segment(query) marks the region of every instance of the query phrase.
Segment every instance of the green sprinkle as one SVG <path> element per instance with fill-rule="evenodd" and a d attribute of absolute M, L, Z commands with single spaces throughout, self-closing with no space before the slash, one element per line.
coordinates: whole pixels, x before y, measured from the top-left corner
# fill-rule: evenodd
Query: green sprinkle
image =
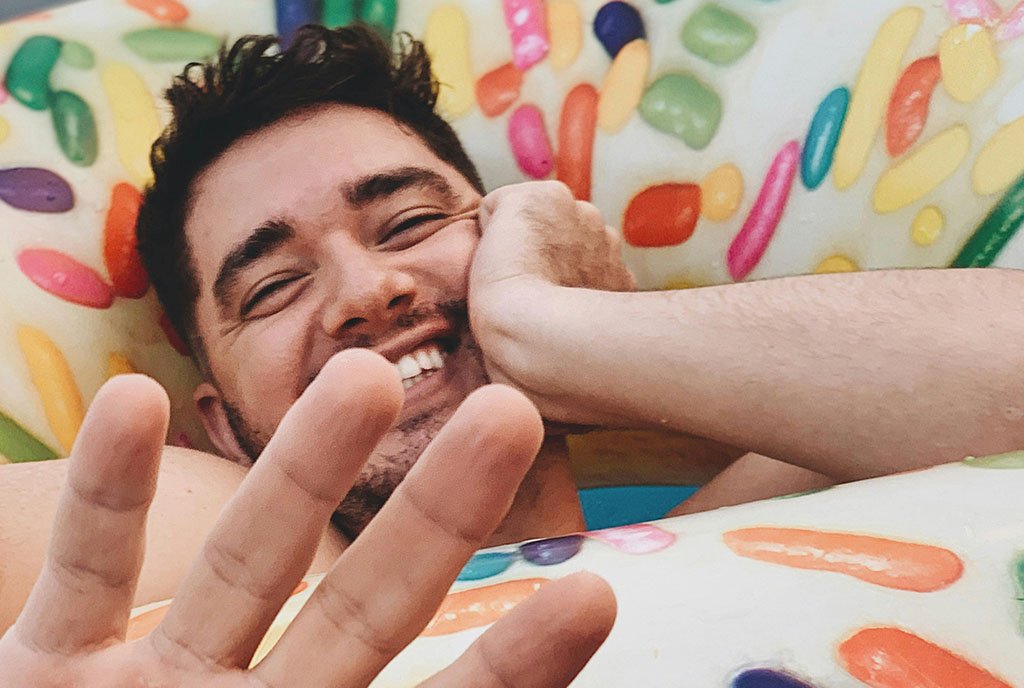
<path fill-rule="evenodd" d="M 211 34 L 187 29 L 171 28 L 149 28 L 130 32 L 123 37 L 124 42 L 133 53 L 149 62 L 179 62 L 206 59 L 215 54 L 221 45 L 221 39 Z"/>
<path fill-rule="evenodd" d="M 93 51 L 82 42 L 71 41 L 64 44 L 60 54 L 60 58 L 62 62 L 70 66 L 78 69 L 87 70 L 92 69 L 95 65 L 95 57 Z"/>
<path fill-rule="evenodd" d="M 690 74 L 670 73 L 659 78 L 647 88 L 640 102 L 639 109 L 641 116 L 653 127 L 682 139 L 691 149 L 701 150 L 709 144 L 717 132 L 722 116 L 722 103 L 716 92 Z"/>
<path fill-rule="evenodd" d="M 30 434 L 7 415 L 0 413 L 0 453 L 15 463 L 57 459 L 59 455 Z"/>
<path fill-rule="evenodd" d="M 1009 470 L 1016 469 L 1024 469 L 1024 451 L 1016 451 L 1003 454 L 981 457 L 968 457 L 962 461 L 965 465 L 976 468 Z"/>
<path fill-rule="evenodd" d="M 684 25 L 681 38 L 684 45 L 690 52 L 710 62 L 720 65 L 728 65 L 738 60 L 749 51 L 756 41 L 757 35 L 755 27 L 739 15 L 716 4 L 708 4 L 695 12 Z"/>
<path fill-rule="evenodd" d="M 981 223 L 952 262 L 951 267 L 958 268 L 987 267 L 991 265 L 1009 241 L 1024 223 L 1024 175 L 1022 175 L 993 208 L 989 214 Z"/>

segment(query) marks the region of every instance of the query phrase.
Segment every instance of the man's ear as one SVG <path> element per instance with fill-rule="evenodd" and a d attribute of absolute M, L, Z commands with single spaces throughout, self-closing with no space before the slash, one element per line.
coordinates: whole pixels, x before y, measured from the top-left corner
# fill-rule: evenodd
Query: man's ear
<path fill-rule="evenodd" d="M 197 407 L 202 423 L 209 438 L 223 457 L 240 464 L 250 464 L 251 460 L 241 447 L 232 429 L 222 402 L 222 396 L 215 386 L 207 382 L 203 382 L 197 386 L 194 392 L 194 401 Z"/>

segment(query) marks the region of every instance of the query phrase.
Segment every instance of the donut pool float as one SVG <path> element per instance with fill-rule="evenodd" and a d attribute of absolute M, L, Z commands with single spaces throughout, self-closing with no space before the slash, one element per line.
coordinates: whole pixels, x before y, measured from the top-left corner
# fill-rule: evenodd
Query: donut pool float
<path fill-rule="evenodd" d="M 456 128 L 489 188 L 529 179 L 560 178 L 622 230 L 627 261 L 643 289 L 681 289 L 786 275 L 899 267 L 1024 267 L 1024 3 L 1001 0 L 493 0 L 87 0 L 0 23 L 0 362 L 0 463 L 53 459 L 69 451 L 89 401 L 107 377 L 132 370 L 147 373 L 167 386 L 172 400 L 171 444 L 209 448 L 190 406 L 198 375 L 160 308 L 135 253 L 133 228 L 141 191 L 149 178 L 148 149 L 167 117 L 159 93 L 185 63 L 212 55 L 221 43 L 249 33 L 279 33 L 286 40 L 303 23 L 369 22 L 385 35 L 404 30 L 426 41 L 441 88 L 440 107 Z M 620 598 L 621 616 L 612 638 L 577 683 L 582 686 L 1024 686 L 1022 456 L 1012 454 L 702 515 L 496 550 L 476 557 L 430 629 L 379 679 L 379 686 L 408 685 L 448 660 L 501 611 L 547 580 L 584 567 L 608 577 Z M 601 453 L 585 437 L 571 443 L 578 464 Z M 160 611 L 152 608 L 138 617 L 137 630 Z"/>

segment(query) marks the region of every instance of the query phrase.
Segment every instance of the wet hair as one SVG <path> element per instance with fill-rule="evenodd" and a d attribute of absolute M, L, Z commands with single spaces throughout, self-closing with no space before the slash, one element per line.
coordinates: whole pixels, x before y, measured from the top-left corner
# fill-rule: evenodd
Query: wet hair
<path fill-rule="evenodd" d="M 198 289 L 192 253 L 184 228 L 195 179 L 237 141 L 288 116 L 329 104 L 344 104 L 381 111 L 415 134 L 437 157 L 457 170 L 479 191 L 484 191 L 480 177 L 450 125 L 435 110 L 438 86 L 431 76 L 430 61 L 423 44 L 404 34 L 397 38 L 394 50 L 372 29 L 359 25 L 334 29 L 311 25 L 300 28 L 287 48 L 273 35 L 245 36 L 229 47 L 223 47 L 214 61 L 188 64 L 165 93 L 172 109 L 172 120 L 152 147 L 151 158 L 154 180 L 145 192 L 137 227 L 138 248 L 143 263 L 173 327 L 186 339 L 199 365 L 208 372 L 203 344 L 195 326 L 194 312 Z"/>

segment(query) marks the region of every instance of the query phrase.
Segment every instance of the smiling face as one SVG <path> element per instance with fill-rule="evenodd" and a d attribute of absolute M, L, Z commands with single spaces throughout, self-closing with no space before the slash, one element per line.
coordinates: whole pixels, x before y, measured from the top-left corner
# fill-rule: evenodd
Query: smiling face
<path fill-rule="evenodd" d="M 196 179 L 185 226 L 199 291 L 195 307 L 195 330 L 202 342 L 211 380 L 197 388 L 196 399 L 210 438 L 227 457 L 255 459 L 286 412 L 333 353 L 355 346 L 373 349 L 395 363 L 407 386 L 406 402 L 398 423 L 374 454 L 339 514 L 346 530 L 359 530 L 380 507 L 443 423 L 470 392 L 486 382 L 482 363 L 469 336 L 465 304 L 469 266 L 477 241 L 476 219 L 457 216 L 476 209 L 481 196 L 461 174 L 438 158 L 420 139 L 382 112 L 344 105 L 329 105 L 287 117 L 235 143 Z"/>

